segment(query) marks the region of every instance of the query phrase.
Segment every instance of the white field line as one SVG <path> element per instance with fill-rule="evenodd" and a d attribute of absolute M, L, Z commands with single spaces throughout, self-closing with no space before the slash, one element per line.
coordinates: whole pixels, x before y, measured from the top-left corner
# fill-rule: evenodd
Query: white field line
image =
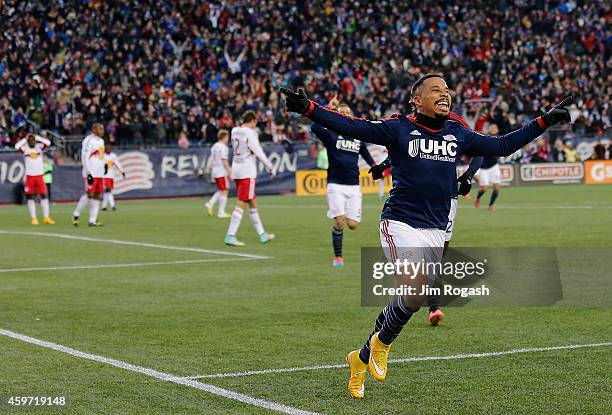
<path fill-rule="evenodd" d="M 236 392 L 193 380 L 171 374 L 161 372 L 151 369 L 98 355 L 90 354 L 57 344 L 41 340 L 6 330 L 0 328 L 0 335 L 8 337 L 28 343 L 71 355 L 76 357 L 101 363 L 134 372 L 143 374 L 156 379 L 190 387 L 219 396 L 251 405 L 291 415 L 320 415 L 316 413 L 305 411 L 300 409 L 265 400 L 249 396 Z"/>
<path fill-rule="evenodd" d="M 232 256 L 253 259 L 271 259 L 271 257 L 236 252 L 232 252 L 199 248 L 174 246 L 150 243 L 96 238 L 55 233 L 20 231 L 6 231 L 0 230 L 0 234 L 10 234 L 17 235 L 50 237 L 73 240 L 79 240 L 91 242 L 104 243 L 118 245 L 126 245 L 171 250 L 200 253 Z"/>
<path fill-rule="evenodd" d="M 236 258 L 232 259 L 210 259 L 188 260 L 166 261 L 153 262 L 108 264 L 88 265 L 59 266 L 24 268 L 0 269 L 0 273 L 28 272 L 39 271 L 58 271 L 69 270 L 92 269 L 117 268 L 137 267 L 184 264 L 193 264 L 213 262 L 244 261 L 253 260 L 250 258 Z"/>
<path fill-rule="evenodd" d="M 514 206 L 508 205 L 496 205 L 496 209 L 515 209 L 538 210 L 561 209 L 612 209 L 612 205 L 543 205 L 539 206 L 533 205 L 522 206 L 518 205 Z M 271 208 L 286 209 L 297 209 L 295 208 L 304 209 L 315 209 L 326 210 L 327 206 L 323 204 L 319 205 L 282 205 L 280 204 L 276 205 L 273 204 L 269 205 L 265 205 L 265 209 Z M 362 209 L 377 209 L 382 210 L 382 203 L 379 205 L 362 205 Z M 459 205 L 458 208 L 472 208 L 472 206 Z"/>
<path fill-rule="evenodd" d="M 606 342 L 604 343 L 581 344 L 573 345 L 557 346 L 534 348 L 530 348 L 514 349 L 506 351 L 465 354 L 461 354 L 442 356 L 436 356 L 418 357 L 398 359 L 389 359 L 387 363 L 394 364 L 412 362 L 428 361 L 449 360 L 478 358 L 493 357 L 525 353 L 584 348 L 603 347 L 612 346 L 612 342 Z M 246 371 L 225 373 L 198 375 L 190 376 L 186 378 L 193 380 L 197 379 L 238 377 L 254 375 L 262 375 L 266 374 L 323 370 L 344 368 L 348 367 L 347 364 L 337 364 L 335 365 L 323 365 L 303 367 L 284 368 L 260 370 L 256 371 Z"/>

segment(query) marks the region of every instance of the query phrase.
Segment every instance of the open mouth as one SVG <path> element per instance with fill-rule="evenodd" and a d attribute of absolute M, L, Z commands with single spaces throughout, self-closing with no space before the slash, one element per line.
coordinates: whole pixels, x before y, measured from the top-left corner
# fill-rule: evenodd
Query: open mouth
<path fill-rule="evenodd" d="M 450 107 L 450 102 L 446 99 L 441 99 L 443 100 L 436 101 L 435 104 L 438 109 L 442 111 L 449 111 Z"/>

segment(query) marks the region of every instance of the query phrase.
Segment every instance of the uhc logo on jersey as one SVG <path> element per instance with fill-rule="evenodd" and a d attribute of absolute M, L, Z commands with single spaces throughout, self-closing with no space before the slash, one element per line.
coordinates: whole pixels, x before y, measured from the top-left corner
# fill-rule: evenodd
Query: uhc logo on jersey
<path fill-rule="evenodd" d="M 410 141 L 408 147 L 408 154 L 412 157 L 417 157 L 417 155 L 421 158 L 432 160 L 450 162 L 454 163 L 457 152 L 457 145 L 456 141 L 436 140 L 425 138 L 418 138 Z"/>
<path fill-rule="evenodd" d="M 361 142 L 357 140 L 348 139 L 348 140 L 343 138 L 342 136 L 338 136 L 338 139 L 336 143 L 336 147 L 337 149 L 357 153 L 360 151 Z"/>

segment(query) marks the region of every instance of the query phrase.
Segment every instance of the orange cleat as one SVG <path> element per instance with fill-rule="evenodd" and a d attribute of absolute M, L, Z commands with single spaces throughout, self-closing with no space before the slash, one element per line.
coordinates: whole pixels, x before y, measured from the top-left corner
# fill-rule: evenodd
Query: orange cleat
<path fill-rule="evenodd" d="M 432 312 L 430 311 L 428 316 L 429 320 L 431 326 L 438 326 L 445 318 L 445 317 L 442 311 L 439 308 Z"/>

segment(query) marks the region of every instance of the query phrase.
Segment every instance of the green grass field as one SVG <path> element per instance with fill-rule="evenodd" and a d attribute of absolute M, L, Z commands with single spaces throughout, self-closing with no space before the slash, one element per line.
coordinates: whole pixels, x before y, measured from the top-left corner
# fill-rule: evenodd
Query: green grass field
<path fill-rule="evenodd" d="M 206 216 L 202 199 L 184 199 L 120 202 L 117 212 L 102 212 L 103 228 L 72 227 L 68 220 L 74 205 L 52 206 L 56 226 L 30 226 L 25 206 L 0 206 L 0 329 L 181 377 L 288 368 L 343 364 L 347 352 L 361 346 L 380 310 L 360 307 L 360 247 L 379 245 L 378 224 L 381 203 L 375 196 L 364 196 L 363 220 L 359 230 L 345 233 L 345 268 L 331 268 L 330 220 L 326 219 L 325 198 L 259 197 L 261 217 L 268 231 L 277 234 L 277 241 L 260 246 L 246 214 L 238 236 L 248 245 L 238 249 L 221 244 L 228 222 Z M 391 365 L 387 381 L 378 384 L 369 376 L 364 400 L 351 400 L 346 392 L 347 368 L 338 368 L 201 378 L 205 391 L 22 341 L 0 334 L 0 396 L 66 394 L 69 398 L 68 409 L 0 409 L 0 413 L 133 414 L 278 414 L 264 405 L 297 415 L 298 410 L 329 414 L 611 414 L 612 379 L 612 346 L 526 352 L 492 357 L 405 362 Z M 424 310 L 415 315 L 391 349 L 391 359 L 494 352 L 520 349 L 612 342 L 612 270 L 612 186 L 569 186 L 502 189 L 496 214 L 475 208 L 462 199 L 452 242 L 453 246 L 526 247 L 595 248 L 604 255 L 586 260 L 589 275 L 577 277 L 569 271 L 582 265 L 572 260 L 563 273 L 564 300 L 556 306 L 532 308 L 446 308 L 447 319 L 441 327 L 429 328 Z M 229 391 L 260 399 L 248 404 L 226 395 Z M 68 235 L 79 239 L 35 235 L 28 232 Z M 259 256 L 255 258 L 215 253 L 208 250 Z M 119 244 L 117 240 L 160 245 Z M 224 388 L 220 396 L 207 385 Z M 178 250 L 169 247 L 189 247 L 195 250 Z"/>

